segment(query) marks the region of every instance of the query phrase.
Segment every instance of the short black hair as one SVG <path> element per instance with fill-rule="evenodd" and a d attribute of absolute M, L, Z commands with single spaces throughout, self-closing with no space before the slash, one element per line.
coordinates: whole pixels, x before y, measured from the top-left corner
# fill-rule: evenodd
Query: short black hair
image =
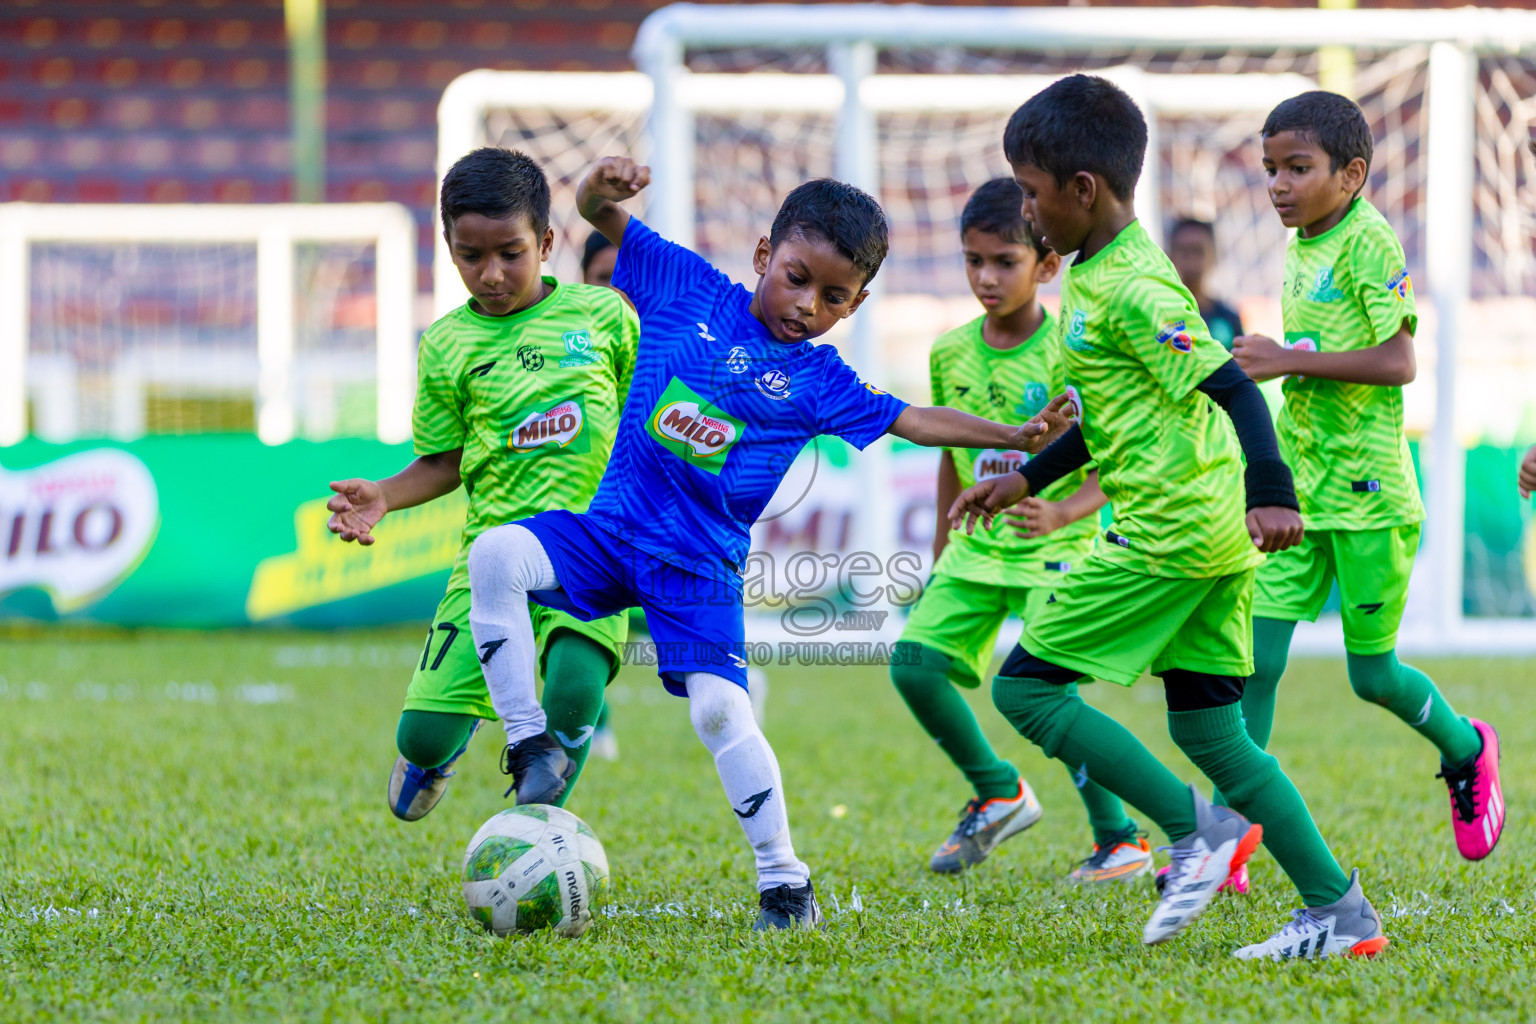
<path fill-rule="evenodd" d="M 1216 241 L 1214 226 L 1211 222 L 1193 217 L 1186 216 L 1175 221 L 1169 231 L 1167 237 L 1170 243 L 1177 234 L 1187 229 L 1193 229 L 1206 235 L 1214 245 Z"/>
<path fill-rule="evenodd" d="M 1369 172 L 1373 151 L 1373 143 L 1368 122 L 1359 106 L 1347 97 L 1332 92 L 1316 90 L 1303 93 L 1282 102 L 1269 113 L 1261 131 L 1261 138 L 1269 138 L 1282 132 L 1293 132 L 1318 145 L 1330 157 L 1330 173 L 1336 173 L 1357 157 L 1363 159 Z"/>
<path fill-rule="evenodd" d="M 775 246 L 791 236 L 823 239 L 831 244 L 863 274 L 865 285 L 875 277 L 889 249 L 889 226 L 884 212 L 873 196 L 850 184 L 828 178 L 818 178 L 799 185 L 786 196 L 773 222 L 769 237 L 770 245 Z"/>
<path fill-rule="evenodd" d="M 966 203 L 960 218 L 960 232 L 962 237 L 972 229 L 993 234 L 1011 243 L 1030 246 L 1035 250 L 1037 258 L 1043 259 L 1051 250 L 1034 237 L 1029 225 L 1022 215 L 1023 189 L 1011 178 L 995 178 L 984 183 L 975 190 Z"/>
<path fill-rule="evenodd" d="M 615 248 L 614 244 L 604 235 L 600 231 L 594 230 L 586 237 L 580 262 L 580 268 L 583 275 L 585 275 L 596 256 L 608 248 Z"/>
<path fill-rule="evenodd" d="M 497 147 L 483 147 L 467 154 L 455 162 L 444 177 L 440 191 L 440 216 L 446 232 L 461 215 L 473 213 L 499 220 L 520 214 L 526 216 L 535 234 L 541 238 L 549 226 L 551 197 L 548 181 L 539 165 L 524 153 Z"/>
<path fill-rule="evenodd" d="M 1028 100 L 1011 115 L 1004 134 L 1004 152 L 1011 165 L 1033 164 L 1052 174 L 1058 185 L 1064 185 L 1074 174 L 1084 171 L 1102 176 L 1118 200 L 1130 200 L 1139 177 L 1148 142 L 1148 128 L 1141 111 L 1127 93 L 1103 77 L 1077 74 L 1062 78 Z"/>

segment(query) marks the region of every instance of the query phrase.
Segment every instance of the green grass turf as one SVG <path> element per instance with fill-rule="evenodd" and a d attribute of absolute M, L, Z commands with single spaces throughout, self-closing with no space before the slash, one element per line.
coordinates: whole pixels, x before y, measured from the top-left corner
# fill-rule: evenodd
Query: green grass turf
<path fill-rule="evenodd" d="M 1139 932 L 1152 905 L 1148 884 L 1078 891 L 1060 879 L 1088 847 L 1081 809 L 1064 771 L 1009 734 L 982 694 L 974 695 L 988 731 L 1029 776 L 1047 810 L 1045 819 L 963 880 L 933 878 L 924 865 L 966 796 L 958 777 L 911 720 L 880 669 L 773 669 L 767 731 L 782 762 L 798 849 L 813 868 L 829 921 L 820 934 L 754 936 L 751 858 L 682 706 L 641 669 L 627 669 L 611 691 L 623 755 L 617 764 L 593 762 L 571 805 L 603 837 L 615 878 L 605 909 L 584 940 L 489 938 L 466 918 L 457 879 L 465 841 L 502 804 L 496 733 L 481 735 L 442 806 L 414 826 L 393 821 L 382 800 L 398 707 L 418 645 L 414 631 L 341 635 L 155 634 L 101 639 L 45 633 L 0 641 L 0 1020 L 86 1019 L 291 1020 L 1053 1020 L 1058 1021 L 1536 1019 L 1530 817 L 1536 724 L 1530 712 L 1531 661 L 1425 661 L 1455 705 L 1501 728 L 1510 825 L 1494 858 L 1475 866 L 1456 857 L 1433 751 L 1405 727 L 1350 695 L 1341 662 L 1295 660 L 1284 686 L 1274 744 L 1346 865 L 1359 864 L 1394 944 L 1378 961 L 1248 965 L 1228 958 L 1236 946 L 1265 937 L 1285 920 L 1295 895 L 1262 851 L 1253 864 L 1254 896 L 1222 899 L 1174 944 L 1144 949 Z M 1132 691 L 1098 685 L 1088 698 L 1112 711 L 1192 779 L 1166 736 L 1159 686 L 1146 679 Z"/>

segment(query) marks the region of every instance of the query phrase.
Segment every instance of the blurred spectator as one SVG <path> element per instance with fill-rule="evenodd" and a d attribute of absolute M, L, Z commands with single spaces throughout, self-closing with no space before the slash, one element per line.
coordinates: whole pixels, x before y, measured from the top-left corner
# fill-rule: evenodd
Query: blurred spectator
<path fill-rule="evenodd" d="M 1168 253 L 1183 283 L 1193 294 L 1201 314 L 1214 338 L 1230 351 L 1235 337 L 1244 333 L 1238 313 L 1224 303 L 1208 294 L 1205 288 L 1205 281 L 1214 268 L 1217 256 L 1214 228 L 1210 222 L 1184 217 L 1174 224 L 1168 235 Z"/>

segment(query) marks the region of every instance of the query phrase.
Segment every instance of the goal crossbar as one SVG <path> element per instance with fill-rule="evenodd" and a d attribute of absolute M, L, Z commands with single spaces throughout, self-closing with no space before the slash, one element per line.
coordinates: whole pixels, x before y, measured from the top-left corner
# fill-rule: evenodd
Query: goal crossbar
<path fill-rule="evenodd" d="M 295 243 L 353 241 L 375 245 L 376 279 L 375 364 L 378 438 L 391 444 L 408 440 L 415 373 L 414 301 L 416 290 L 415 224 L 407 208 L 397 203 L 236 205 L 87 205 L 0 203 L 0 445 L 14 444 L 25 438 L 31 289 L 30 244 L 37 242 L 202 244 L 206 243 L 252 243 L 256 248 L 257 433 L 265 443 L 278 444 L 294 437 Z"/>

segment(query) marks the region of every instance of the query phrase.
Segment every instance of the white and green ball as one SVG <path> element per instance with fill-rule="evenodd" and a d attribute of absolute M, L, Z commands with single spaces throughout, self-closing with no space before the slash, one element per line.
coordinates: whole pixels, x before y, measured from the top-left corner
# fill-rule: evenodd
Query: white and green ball
<path fill-rule="evenodd" d="M 568 938 L 583 935 L 590 923 L 593 906 L 607 888 L 609 872 L 606 855 L 600 841 L 586 824 L 569 811 L 549 805 L 531 804 L 508 808 L 487 820 L 468 843 L 463 868 L 464 896 L 472 916 L 496 936 L 550 929 Z"/>

